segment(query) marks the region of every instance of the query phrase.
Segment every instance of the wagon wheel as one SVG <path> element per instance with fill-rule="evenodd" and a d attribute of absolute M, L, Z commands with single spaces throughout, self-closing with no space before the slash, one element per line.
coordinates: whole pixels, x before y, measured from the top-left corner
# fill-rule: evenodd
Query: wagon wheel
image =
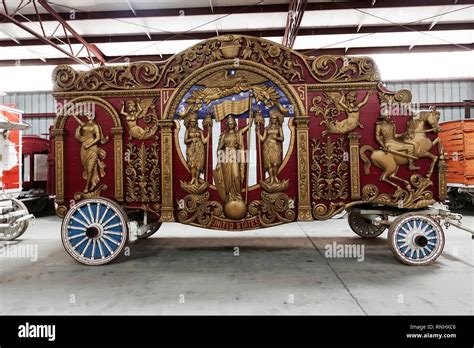
<path fill-rule="evenodd" d="M 45 209 L 49 201 L 47 198 L 42 197 L 40 198 L 29 201 L 26 201 L 26 205 L 31 213 L 35 214 L 40 213 Z"/>
<path fill-rule="evenodd" d="M 128 240 L 128 235 L 127 216 L 123 209 L 113 201 L 103 198 L 95 198 L 91 199 L 86 199 L 78 203 L 71 208 L 63 220 L 61 230 L 62 242 L 68 254 L 81 263 L 88 265 L 100 265 L 109 263 L 118 257 L 124 248 Z"/>
<path fill-rule="evenodd" d="M 29 220 L 25 220 L 12 227 L 0 228 L 0 241 L 8 241 L 13 240 L 21 236 L 26 230 L 29 224 Z M 17 199 L 11 197 L 12 205 L 12 211 L 25 210 L 28 215 L 28 210 L 24 203 Z"/>
<path fill-rule="evenodd" d="M 468 203 L 471 199 L 472 198 L 468 195 L 464 193 L 460 193 L 456 190 L 455 190 L 448 192 L 449 202 L 448 204 L 451 210 L 459 210 L 464 208 Z"/>
<path fill-rule="evenodd" d="M 415 213 L 408 213 L 400 216 L 393 221 L 389 228 L 388 237 L 389 246 L 397 259 L 402 262 L 409 265 L 427 265 L 433 263 L 443 251 L 445 240 L 443 231 L 438 222 L 429 216 Z"/>
<path fill-rule="evenodd" d="M 145 233 L 141 235 L 138 236 L 138 239 L 145 239 L 151 236 L 157 232 L 160 228 L 162 225 L 162 223 L 160 223 L 158 224 Z"/>
<path fill-rule="evenodd" d="M 352 211 L 348 213 L 348 221 L 349 225 L 353 232 L 360 236 L 364 238 L 374 238 L 378 236 L 383 233 L 386 228 L 386 225 L 375 225 L 368 219 L 367 219 L 362 215 L 358 213 Z M 383 218 L 385 221 L 388 217 L 384 214 Z"/>

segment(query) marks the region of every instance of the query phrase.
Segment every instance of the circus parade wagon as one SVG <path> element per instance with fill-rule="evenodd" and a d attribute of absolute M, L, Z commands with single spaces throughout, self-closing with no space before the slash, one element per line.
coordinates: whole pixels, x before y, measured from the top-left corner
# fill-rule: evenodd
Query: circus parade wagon
<path fill-rule="evenodd" d="M 300 221 L 324 220 L 347 210 L 350 228 L 362 238 L 375 238 L 388 229 L 388 243 L 396 258 L 409 265 L 425 265 L 434 261 L 442 252 L 445 238 L 441 225 L 460 217 L 448 212 L 442 204 L 446 196 L 446 169 L 438 136 L 440 114 L 436 109 L 414 110 L 409 108 L 412 96 L 409 90 L 388 91 L 381 81 L 376 64 L 371 58 L 332 55 L 306 56 L 271 41 L 242 35 L 226 35 L 206 40 L 164 61 L 135 63 L 119 66 L 106 66 L 80 72 L 67 65 L 56 66 L 53 75 L 57 112 L 53 133 L 55 196 L 58 215 L 62 217 L 62 241 L 68 254 L 81 263 L 88 265 L 106 264 L 117 258 L 128 242 L 147 237 L 157 231 L 162 223 L 175 222 L 211 229 L 236 231 L 261 228 Z"/>

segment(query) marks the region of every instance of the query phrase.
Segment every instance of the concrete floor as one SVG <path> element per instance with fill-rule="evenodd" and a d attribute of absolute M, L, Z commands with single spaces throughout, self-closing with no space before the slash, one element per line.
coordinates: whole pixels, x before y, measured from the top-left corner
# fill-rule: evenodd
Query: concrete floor
<path fill-rule="evenodd" d="M 36 219 L 15 245 L 38 245 L 38 260 L 34 262 L 24 258 L 0 258 L 0 314 L 322 314 L 351 314 L 355 315 L 376 314 L 458 314 L 473 315 L 473 242 L 469 233 L 450 228 L 446 234 L 446 245 L 444 251 L 435 264 L 425 267 L 410 267 L 397 262 L 387 246 L 386 233 L 374 240 L 363 240 L 350 231 L 345 219 L 306 223 L 294 223 L 273 228 L 246 232 L 222 232 L 205 230 L 173 223 L 165 224 L 157 234 L 130 246 L 130 256 L 123 256 L 116 262 L 108 266 L 90 267 L 80 265 L 65 253 L 59 237 L 61 220 L 53 215 Z M 334 242 L 344 245 L 357 244 L 365 247 L 364 262 L 359 262 L 353 258 L 325 258 L 325 246 Z M 474 209 L 462 221 L 469 226 L 474 227 Z M 234 256 L 235 247 L 239 248 L 240 256 Z"/>

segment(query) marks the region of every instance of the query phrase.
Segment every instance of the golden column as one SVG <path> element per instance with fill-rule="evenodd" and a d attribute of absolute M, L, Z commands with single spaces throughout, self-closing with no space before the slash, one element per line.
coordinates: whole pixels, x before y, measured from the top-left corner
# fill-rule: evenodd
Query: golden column
<path fill-rule="evenodd" d="M 118 202 L 123 202 L 124 198 L 123 187 L 123 173 L 124 175 L 123 166 L 123 135 L 124 131 L 122 127 L 115 127 L 110 130 L 114 136 L 114 161 L 115 183 L 115 197 Z"/>
<path fill-rule="evenodd" d="M 64 204 L 64 136 L 67 132 L 63 129 L 58 129 L 54 128 L 54 139 L 55 151 L 54 155 L 55 161 L 55 201 L 58 205 L 56 212 L 58 216 L 63 217 L 67 214 L 67 208 Z"/>
<path fill-rule="evenodd" d="M 296 127 L 297 151 L 298 196 L 298 220 L 303 221 L 309 221 L 313 220 L 311 211 L 310 198 L 310 183 L 309 160 L 309 131 L 308 124 L 310 120 L 310 116 L 295 116 Z"/>
<path fill-rule="evenodd" d="M 350 166 L 351 188 L 351 199 L 356 200 L 361 199 L 360 189 L 359 162 L 359 139 L 361 136 L 358 132 L 348 133 L 349 143 L 349 152 Z"/>
<path fill-rule="evenodd" d="M 173 180 L 172 157 L 172 131 L 173 119 L 166 119 L 158 121 L 161 128 L 161 165 L 162 169 L 161 174 L 162 195 L 161 216 L 160 221 L 165 222 L 170 222 L 175 221 L 173 211 Z"/>

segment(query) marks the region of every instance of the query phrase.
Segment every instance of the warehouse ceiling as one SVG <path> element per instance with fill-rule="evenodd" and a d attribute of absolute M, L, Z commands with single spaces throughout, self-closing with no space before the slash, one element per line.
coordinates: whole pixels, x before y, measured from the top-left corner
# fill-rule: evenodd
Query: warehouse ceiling
<path fill-rule="evenodd" d="M 329 54 L 370 54 L 381 53 L 473 51 L 474 20 L 473 1 L 443 1 L 439 0 L 385 1 L 374 0 L 364 1 L 290 1 L 268 0 L 264 1 L 246 0 L 235 1 L 219 0 L 169 1 L 117 0 L 113 1 L 99 0 L 34 0 L 3 0 L 0 19 L 0 66 L 72 63 L 96 64 L 102 62 L 106 64 L 140 60 L 161 60 L 207 38 L 228 33 L 238 33 L 262 37 L 291 46 L 295 49 L 310 55 Z"/>

